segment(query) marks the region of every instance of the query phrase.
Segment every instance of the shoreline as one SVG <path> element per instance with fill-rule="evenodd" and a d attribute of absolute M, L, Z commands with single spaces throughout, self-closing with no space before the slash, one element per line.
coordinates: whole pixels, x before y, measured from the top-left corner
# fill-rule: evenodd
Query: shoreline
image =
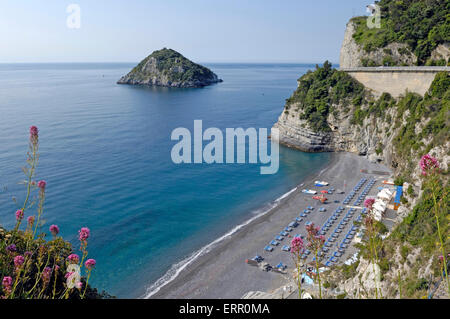
<path fill-rule="evenodd" d="M 245 263 L 245 259 L 249 259 L 258 254 L 263 256 L 270 264 L 275 265 L 281 261 L 291 269 L 292 261 L 289 253 L 281 252 L 280 247 L 276 247 L 274 253 L 265 253 L 263 249 L 287 224 L 298 216 L 299 211 L 316 202 L 301 192 L 302 188 L 312 187 L 313 181 L 319 178 L 326 178 L 330 183 L 330 187 L 341 188 L 335 179 L 342 177 L 349 182 L 348 186 L 353 188 L 354 181 L 362 176 L 360 169 L 375 167 L 379 168 L 380 164 L 372 164 L 364 157 L 349 153 L 332 153 L 329 163 L 318 172 L 309 174 L 300 184 L 271 203 L 272 207 L 237 226 L 227 233 L 173 266 L 166 274 L 148 288 L 143 298 L 167 299 L 176 298 L 194 299 L 201 298 L 227 298 L 236 299 L 240 298 L 249 291 L 268 291 L 278 288 L 288 281 L 287 276 L 274 273 L 266 273 Z M 332 212 L 320 215 L 312 215 L 307 217 L 318 225 Z M 304 222 L 292 233 L 304 232 Z M 288 238 L 280 246 L 289 244 Z M 358 174 L 353 170 L 358 168 Z"/>
<path fill-rule="evenodd" d="M 331 153 L 331 157 L 328 163 L 317 173 L 312 173 L 304 177 L 301 183 L 276 199 L 260 207 L 270 206 L 264 210 L 257 214 L 237 225 L 220 237 L 210 243 L 195 251 L 187 257 L 172 265 L 170 269 L 160 278 L 146 289 L 147 291 L 141 298 L 147 299 L 152 298 L 153 295 L 157 295 L 160 290 L 178 278 L 179 274 L 198 258 L 200 258 L 209 252 L 222 242 L 224 240 L 236 234 L 240 231 L 244 231 L 246 227 L 251 227 L 252 224 L 267 215 L 272 213 L 284 200 L 288 200 L 293 194 L 309 180 L 313 179 L 313 176 L 320 176 L 326 169 L 334 164 L 337 159 L 336 153 Z"/>

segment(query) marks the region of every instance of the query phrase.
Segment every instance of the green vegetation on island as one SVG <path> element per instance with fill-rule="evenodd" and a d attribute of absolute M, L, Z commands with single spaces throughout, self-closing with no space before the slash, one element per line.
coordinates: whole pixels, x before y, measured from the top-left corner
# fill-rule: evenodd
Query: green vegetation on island
<path fill-rule="evenodd" d="M 164 48 L 164 49 L 156 51 L 143 60 L 129 73 L 118 81 L 119 84 L 130 84 L 156 86 L 173 87 L 203 87 L 214 83 L 223 82 L 210 69 L 195 63 L 189 60 L 175 50 Z"/>

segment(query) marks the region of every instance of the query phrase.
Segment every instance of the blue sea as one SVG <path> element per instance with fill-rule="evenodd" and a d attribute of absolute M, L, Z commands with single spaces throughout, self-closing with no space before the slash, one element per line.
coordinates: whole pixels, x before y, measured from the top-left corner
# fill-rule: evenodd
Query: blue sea
<path fill-rule="evenodd" d="M 203 128 L 270 128 L 277 121 L 285 102 L 296 87 L 296 80 L 314 65 L 280 64 L 207 64 L 225 82 L 200 89 L 163 89 L 117 85 L 116 81 L 133 67 L 133 63 L 109 64 L 0 64 L 0 225 L 13 227 L 15 210 L 25 198 L 25 187 L 19 183 L 25 179 L 21 169 L 25 165 L 29 127 L 34 124 L 40 128 L 40 159 L 36 180 L 44 179 L 48 182 L 43 231 L 47 231 L 50 224 L 59 224 L 62 236 L 78 248 L 77 231 L 83 226 L 90 227 L 89 256 L 98 262 L 90 282 L 96 287 L 120 298 L 143 297 L 156 287 L 153 283 L 170 279 L 186 258 L 241 224 L 272 206 L 275 200 L 301 183 L 306 176 L 322 169 L 330 161 L 330 154 L 308 154 L 281 147 L 279 172 L 275 175 L 260 175 L 260 165 L 249 164 L 191 165 L 175 165 L 171 159 L 171 150 L 175 143 L 170 137 L 174 128 L 185 127 L 192 131 L 194 120 L 203 120 Z M 27 211 L 26 216 L 36 211 Z"/>

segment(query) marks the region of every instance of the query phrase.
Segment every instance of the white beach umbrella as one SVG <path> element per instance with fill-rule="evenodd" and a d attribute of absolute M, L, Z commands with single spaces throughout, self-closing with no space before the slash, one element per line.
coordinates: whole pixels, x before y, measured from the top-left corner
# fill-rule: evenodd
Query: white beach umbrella
<path fill-rule="evenodd" d="M 382 213 L 385 211 L 385 207 L 384 207 L 380 205 L 378 204 L 380 203 L 375 203 L 373 206 L 373 208 L 377 211 L 378 211 Z"/>
<path fill-rule="evenodd" d="M 388 200 L 390 200 L 390 196 L 387 194 L 383 192 L 379 192 L 381 193 L 378 193 L 377 197 L 381 199 Z"/>

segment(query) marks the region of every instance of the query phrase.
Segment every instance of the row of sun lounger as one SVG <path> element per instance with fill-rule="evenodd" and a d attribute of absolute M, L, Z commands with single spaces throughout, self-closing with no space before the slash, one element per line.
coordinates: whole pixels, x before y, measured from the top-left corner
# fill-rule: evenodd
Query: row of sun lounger
<path fill-rule="evenodd" d="M 281 247 L 281 251 L 290 252 L 290 245 L 282 245 L 283 240 L 291 235 L 294 229 L 298 227 L 301 222 L 311 214 L 314 210 L 314 206 L 309 206 L 301 212 L 298 217 L 282 230 L 279 235 L 263 249 L 267 252 L 273 252 L 277 247 Z M 322 249 L 317 256 L 321 257 L 326 257 L 347 226 L 353 221 L 353 217 L 356 211 L 356 208 L 350 208 L 334 229 L 333 233 L 327 239 Z M 331 254 L 325 265 L 328 267 L 333 265 L 338 262 L 339 258 L 343 256 L 360 227 L 360 225 L 352 225 L 337 247 L 338 249 Z M 340 205 L 320 228 L 320 235 L 326 235 L 333 225 L 338 222 L 345 208 Z M 348 205 L 367 182 L 367 178 L 362 178 L 344 200 L 342 204 Z M 375 184 L 375 180 L 371 179 L 358 197 L 355 202 L 355 206 L 361 204 L 372 188 Z M 273 268 L 268 264 L 264 264 L 263 270 L 268 271 L 272 270 L 282 272 L 288 267 L 282 263 Z M 367 209 L 364 208 L 359 216 L 354 221 L 361 223 L 365 214 L 367 214 Z M 260 256 L 257 256 L 250 261 L 259 264 L 265 259 Z M 311 255 L 311 251 L 305 250 L 301 257 L 304 261 Z M 321 207 L 318 212 L 326 212 L 326 207 Z M 300 233 L 293 237 L 300 237 L 305 238 Z M 304 225 L 306 226 L 312 222 L 308 222 Z"/>
<path fill-rule="evenodd" d="M 360 229 L 363 218 L 367 213 L 367 209 L 363 208 L 362 212 L 355 220 L 357 223 L 352 226 L 345 236 L 345 238 L 341 241 L 337 251 L 333 253 L 325 264 L 325 266 L 329 267 L 338 262 L 339 258 L 344 254 L 346 249 L 356 235 L 356 232 Z M 363 202 L 376 182 L 375 180 L 371 179 L 365 187 L 363 191 L 354 204 L 359 205 Z M 340 225 L 344 222 L 350 222 L 352 215 L 356 210 L 353 208 L 351 208 L 344 218 Z M 357 185 L 353 190 L 355 193 L 358 192 L 367 180 L 363 177 Z M 329 244 L 324 247 L 325 251 L 331 247 Z M 339 226 L 334 232 L 339 234 Z M 335 235 L 334 237 L 336 238 L 340 237 Z"/>
<path fill-rule="evenodd" d="M 340 237 L 340 235 L 344 230 L 346 226 L 352 222 L 353 215 L 355 214 L 356 210 L 355 208 L 350 208 L 349 210 L 334 230 L 334 231 L 325 243 L 321 253 L 323 257 L 328 253 L 333 246 L 335 241 Z M 351 242 L 355 235 L 358 227 L 354 224 L 347 233 L 338 247 L 338 250 L 331 254 L 331 256 L 325 266 L 329 266 L 338 261 L 338 260 L 345 252 L 345 250 Z M 340 216 L 345 209 L 340 205 L 324 224 L 321 229 L 320 234 L 325 235 L 329 231 L 333 224 L 339 220 Z M 348 204 L 349 202 L 367 181 L 367 178 L 362 178 L 343 202 L 344 204 Z M 361 194 L 358 200 L 361 198 L 364 199 L 370 189 L 373 185 L 374 181 L 370 181 L 369 183 L 363 191 L 364 195 Z M 362 214 L 357 217 L 355 221 L 360 222 L 362 221 Z"/>

